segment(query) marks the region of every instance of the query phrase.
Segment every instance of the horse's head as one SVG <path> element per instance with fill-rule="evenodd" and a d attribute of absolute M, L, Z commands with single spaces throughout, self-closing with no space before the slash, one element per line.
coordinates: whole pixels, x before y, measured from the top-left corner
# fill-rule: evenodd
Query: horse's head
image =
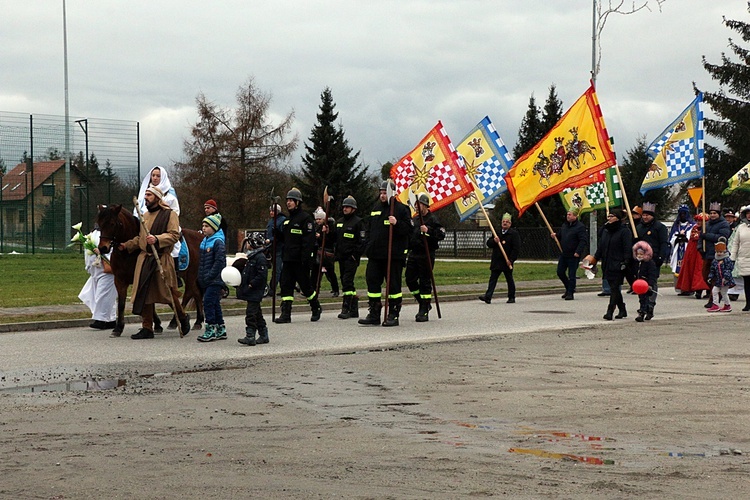
<path fill-rule="evenodd" d="M 121 231 L 120 213 L 122 209 L 122 205 L 114 205 L 110 206 L 104 205 L 98 205 L 98 210 L 95 222 L 99 228 L 100 234 L 99 251 L 104 255 L 108 254 L 117 239 L 117 236 Z"/>

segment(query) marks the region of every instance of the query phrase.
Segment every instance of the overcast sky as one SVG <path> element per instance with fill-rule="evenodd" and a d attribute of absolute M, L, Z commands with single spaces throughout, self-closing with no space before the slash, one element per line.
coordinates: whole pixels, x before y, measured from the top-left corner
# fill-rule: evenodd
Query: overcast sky
<path fill-rule="evenodd" d="M 234 106 L 236 89 L 252 76 L 260 89 L 271 94 L 274 120 L 293 110 L 299 140 L 306 141 L 314 124 L 323 88 L 330 87 L 349 143 L 373 169 L 410 151 L 436 122 L 441 119 L 455 144 L 483 117 L 489 114 L 505 143 L 512 149 L 532 92 L 541 106 L 554 82 L 566 110 L 587 88 L 591 72 L 592 0 L 147 0 L 67 0 L 67 16 L 70 116 L 140 121 L 142 167 L 182 160 L 182 144 L 196 118 L 195 99 L 199 91 L 224 108 Z M 611 15 L 603 31 L 601 70 L 596 83 L 603 115 L 621 157 L 641 134 L 651 141 L 693 100 L 692 81 L 708 91 L 719 88 L 701 66 L 701 55 L 718 64 L 730 37 L 741 42 L 739 35 L 722 25 L 722 17 L 750 21 L 746 0 L 665 0 L 660 13 L 654 0 L 649 1 L 651 8 L 628 16 Z M 62 0 L 0 0 L 5 25 L 0 33 L 0 111 L 64 115 L 64 77 Z"/>

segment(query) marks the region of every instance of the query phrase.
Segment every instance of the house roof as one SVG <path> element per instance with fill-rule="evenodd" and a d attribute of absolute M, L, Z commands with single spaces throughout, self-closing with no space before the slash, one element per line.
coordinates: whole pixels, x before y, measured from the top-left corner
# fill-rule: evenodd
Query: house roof
<path fill-rule="evenodd" d="M 24 163 L 20 163 L 15 167 L 1 177 L 2 181 L 1 192 L 2 190 L 2 201 L 20 201 L 26 198 L 26 196 L 46 182 L 54 174 L 60 170 L 65 164 L 65 160 L 55 160 L 53 161 L 34 162 L 33 167 L 33 176 L 34 186 L 31 185 L 31 175 L 27 175 L 27 165 Z"/>

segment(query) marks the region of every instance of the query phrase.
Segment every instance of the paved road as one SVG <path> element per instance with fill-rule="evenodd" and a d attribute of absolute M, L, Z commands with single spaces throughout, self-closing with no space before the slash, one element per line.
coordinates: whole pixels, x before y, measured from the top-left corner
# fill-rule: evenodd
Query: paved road
<path fill-rule="evenodd" d="M 337 310 L 326 310 L 318 323 L 310 323 L 308 310 L 294 311 L 292 324 L 270 326 L 271 344 L 246 348 L 235 341 L 244 334 L 244 316 L 227 316 L 228 340 L 205 344 L 197 342 L 195 331 L 181 340 L 176 331 L 166 331 L 153 340 L 132 341 L 128 336 L 137 331 L 137 325 L 129 324 L 122 338 L 109 338 L 109 332 L 94 331 L 84 326 L 34 331 L 0 333 L 0 389 L 92 377 L 100 379 L 218 368 L 247 367 L 258 357 L 315 355 L 322 353 L 340 353 L 436 342 L 450 342 L 458 338 L 506 335 L 511 339 L 527 332 L 551 331 L 567 329 L 595 328 L 604 331 L 610 323 L 601 319 L 608 299 L 597 297 L 595 292 L 578 293 L 575 301 L 562 301 L 558 295 L 538 295 L 519 298 L 516 304 L 506 304 L 502 298 L 489 306 L 475 299 L 441 303 L 443 319 L 438 319 L 434 308 L 428 323 L 414 323 L 417 306 L 411 303 L 403 307 L 400 327 L 391 328 L 359 326 L 355 320 L 336 319 Z M 659 299 L 653 324 L 666 320 L 696 316 L 706 317 L 703 301 L 678 296 L 668 288 Z M 636 316 L 637 296 L 626 295 L 630 317 L 616 322 L 640 326 L 632 320 Z M 750 315 L 740 312 L 741 304 L 736 302 L 735 313 L 716 313 L 718 322 L 724 316 Z"/>

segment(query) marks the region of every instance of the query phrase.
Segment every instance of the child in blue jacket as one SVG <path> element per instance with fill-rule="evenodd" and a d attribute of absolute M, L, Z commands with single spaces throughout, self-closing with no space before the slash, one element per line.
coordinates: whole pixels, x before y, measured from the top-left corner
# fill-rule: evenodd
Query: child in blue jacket
<path fill-rule="evenodd" d="M 248 346 L 269 343 L 268 328 L 262 313 L 261 305 L 268 277 L 268 267 L 266 255 L 265 238 L 263 234 L 258 232 L 252 232 L 246 240 L 250 247 L 247 253 L 248 258 L 234 263 L 239 267 L 244 266 L 241 270 L 241 282 L 237 290 L 237 298 L 247 301 L 245 320 L 245 337 L 238 339 L 239 343 Z M 257 331 L 258 339 L 254 338 Z"/>
<path fill-rule="evenodd" d="M 220 228 L 222 217 L 218 214 L 214 214 L 204 218 L 202 222 L 202 230 L 204 237 L 200 246 L 200 256 L 198 276 L 198 285 L 203 292 L 203 302 L 206 321 L 206 326 L 203 334 L 196 339 L 201 342 L 208 342 L 216 340 L 225 340 L 227 336 L 220 302 L 221 294 L 224 284 L 220 274 L 226 266 L 226 256 L 225 237 L 223 232 Z"/>

